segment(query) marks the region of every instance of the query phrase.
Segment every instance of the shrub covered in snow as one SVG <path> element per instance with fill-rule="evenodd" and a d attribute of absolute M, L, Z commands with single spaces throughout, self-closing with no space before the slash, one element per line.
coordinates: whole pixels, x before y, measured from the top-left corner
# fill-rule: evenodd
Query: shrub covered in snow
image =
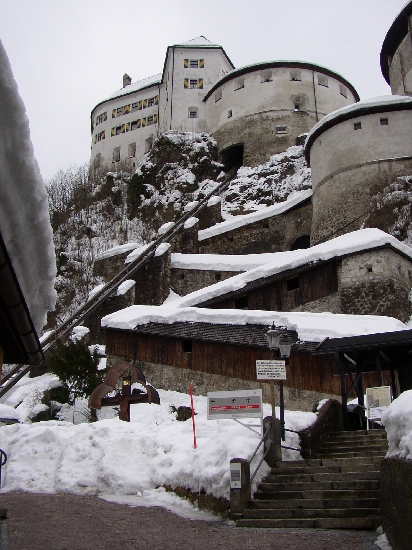
<path fill-rule="evenodd" d="M 389 446 L 388 456 L 397 456 L 412 460 L 412 390 L 404 391 L 397 399 L 396 398 L 382 415 L 382 423 L 384 424 L 387 434 Z"/>

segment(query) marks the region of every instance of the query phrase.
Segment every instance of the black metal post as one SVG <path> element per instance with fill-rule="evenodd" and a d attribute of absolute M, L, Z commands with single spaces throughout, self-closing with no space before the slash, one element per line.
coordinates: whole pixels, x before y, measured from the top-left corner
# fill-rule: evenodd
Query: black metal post
<path fill-rule="evenodd" d="M 284 409 L 284 397 L 283 384 L 283 380 L 280 380 L 280 413 L 281 433 L 281 437 L 284 442 L 285 440 L 285 430 Z"/>

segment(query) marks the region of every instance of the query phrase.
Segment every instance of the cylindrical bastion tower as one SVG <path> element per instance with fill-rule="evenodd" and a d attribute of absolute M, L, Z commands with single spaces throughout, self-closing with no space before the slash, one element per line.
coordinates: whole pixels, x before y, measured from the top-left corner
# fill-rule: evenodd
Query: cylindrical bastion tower
<path fill-rule="evenodd" d="M 332 111 L 359 101 L 359 97 L 353 86 L 339 74 L 318 65 L 296 61 L 272 61 L 252 65 L 231 71 L 217 81 L 205 96 L 207 129 L 217 140 L 222 162 L 229 168 L 234 165 L 256 166 L 267 161 L 271 155 L 282 152 L 289 147 L 296 144 L 296 139 L 300 134 L 307 133 L 319 120 Z"/>
<path fill-rule="evenodd" d="M 384 96 L 377 98 L 365 100 L 334 112 L 322 119 L 309 133 L 305 147 L 306 158 L 312 169 L 313 201 L 313 215 L 311 237 L 311 246 L 360 228 L 367 215 L 372 196 L 393 182 L 398 177 L 412 174 L 412 97 L 402 96 Z"/>
<path fill-rule="evenodd" d="M 401 11 L 391 26 L 386 36 L 382 46 L 380 58 L 382 74 L 387 82 L 390 86 L 393 94 L 404 95 L 412 95 L 412 0 Z"/>

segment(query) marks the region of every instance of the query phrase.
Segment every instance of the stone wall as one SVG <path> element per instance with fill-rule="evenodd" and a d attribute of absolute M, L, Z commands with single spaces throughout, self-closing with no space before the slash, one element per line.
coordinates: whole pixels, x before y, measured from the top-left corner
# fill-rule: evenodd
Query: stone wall
<path fill-rule="evenodd" d="M 139 361 L 139 366 L 145 374 L 147 381 L 157 389 L 173 390 L 188 394 L 191 384 L 195 395 L 205 395 L 211 391 L 227 391 L 251 389 L 262 389 L 264 402 L 269 403 L 271 399 L 270 387 L 269 383 L 259 382 L 254 382 L 226 376 L 213 374 L 170 366 Z M 292 410 L 312 411 L 315 405 L 322 399 L 339 399 L 338 396 L 313 391 L 296 389 L 284 386 L 285 409 Z M 279 394 L 278 385 L 275 385 L 275 404 L 279 407 Z M 110 357 L 110 364 L 118 358 Z"/>
<path fill-rule="evenodd" d="M 135 290 L 135 304 L 154 305 L 161 305 L 169 295 L 170 281 L 170 248 L 161 255 L 154 256 L 137 271 L 133 274 L 132 278 L 136 281 Z"/>
<path fill-rule="evenodd" d="M 128 251 L 104 258 L 100 259 L 96 259 L 93 264 L 93 276 L 99 276 L 104 278 L 105 282 L 108 282 L 122 270 L 125 266 L 125 261 L 128 255 L 131 254 L 132 250 L 128 250 Z"/>
<path fill-rule="evenodd" d="M 206 287 L 234 276 L 240 274 L 241 272 L 226 271 L 198 270 L 197 271 L 193 270 L 176 268 L 171 268 L 170 288 L 180 296 L 184 296 L 199 289 Z"/>
<path fill-rule="evenodd" d="M 381 467 L 380 492 L 380 504 L 382 523 L 383 529 L 393 549 L 394 550 L 410 550 L 412 546 L 412 461 L 398 458 L 388 458 L 383 461 Z"/>
<path fill-rule="evenodd" d="M 255 222 L 221 234 L 199 241 L 199 253 L 208 254 L 244 254 L 274 252 L 290 250 L 296 239 L 303 235 L 310 235 L 312 219 L 312 203 L 308 200 L 300 204 L 288 211 L 260 221 Z"/>
<path fill-rule="evenodd" d="M 408 33 L 401 42 L 395 54 L 391 57 L 389 65 L 389 77 L 392 94 L 401 95 L 412 95 L 412 48 L 411 37 Z M 412 25 L 412 15 L 409 18 L 410 23 L 408 24 Z"/>
<path fill-rule="evenodd" d="M 408 321 L 412 312 L 409 294 L 412 284 L 412 261 L 389 248 L 385 248 L 353 255 L 342 259 L 338 272 L 339 291 L 341 298 L 341 313 L 352 314 L 386 315 L 395 317 L 404 322 Z"/>

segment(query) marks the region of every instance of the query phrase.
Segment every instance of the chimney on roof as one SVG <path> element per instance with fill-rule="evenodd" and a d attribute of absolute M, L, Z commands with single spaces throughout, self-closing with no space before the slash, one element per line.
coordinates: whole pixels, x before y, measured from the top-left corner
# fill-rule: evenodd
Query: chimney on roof
<path fill-rule="evenodd" d="M 131 78 L 128 74 L 125 73 L 123 76 L 123 88 L 124 88 L 132 83 L 132 79 Z"/>

